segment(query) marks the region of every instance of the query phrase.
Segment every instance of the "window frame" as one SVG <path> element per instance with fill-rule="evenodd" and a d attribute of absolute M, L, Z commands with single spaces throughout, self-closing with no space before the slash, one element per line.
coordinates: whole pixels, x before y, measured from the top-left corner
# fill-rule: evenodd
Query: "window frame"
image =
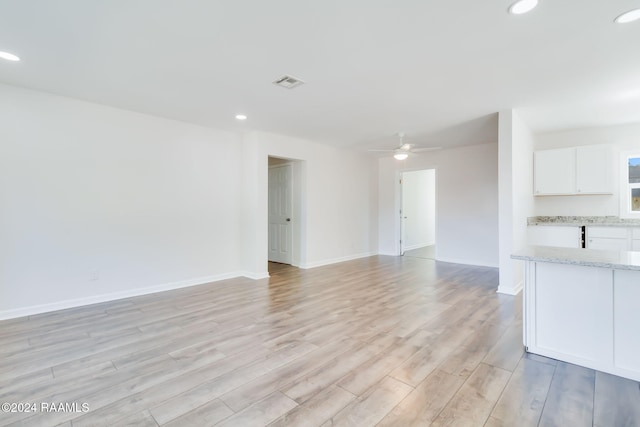
<path fill-rule="evenodd" d="M 640 150 L 635 150 L 631 151 L 627 151 L 621 152 L 620 163 L 620 218 L 640 219 L 640 211 L 632 211 L 632 199 L 631 194 L 633 189 L 640 189 L 640 183 L 629 183 L 629 159 L 634 158 L 640 159 Z"/>

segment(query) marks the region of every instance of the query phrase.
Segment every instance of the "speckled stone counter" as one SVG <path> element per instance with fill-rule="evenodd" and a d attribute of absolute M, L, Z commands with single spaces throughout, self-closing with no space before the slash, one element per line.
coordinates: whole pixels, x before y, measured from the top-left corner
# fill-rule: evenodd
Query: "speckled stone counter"
<path fill-rule="evenodd" d="M 620 270 L 635 270 L 640 271 L 640 252 L 618 251 L 608 251 L 591 249 L 565 248 L 542 246 L 530 246 L 510 256 L 514 259 L 528 261 L 542 262 L 604 268 Z"/>
<path fill-rule="evenodd" d="M 534 226 L 602 226 L 625 227 L 640 227 L 640 219 L 625 219 L 613 216 L 538 216 L 536 217 L 529 217 L 527 220 L 527 225 Z"/>

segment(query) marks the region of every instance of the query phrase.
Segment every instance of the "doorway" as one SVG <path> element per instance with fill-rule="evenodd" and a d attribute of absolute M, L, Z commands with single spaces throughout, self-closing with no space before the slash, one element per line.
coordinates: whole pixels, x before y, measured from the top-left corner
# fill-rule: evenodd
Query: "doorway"
<path fill-rule="evenodd" d="M 291 163 L 283 159 L 271 158 L 269 158 L 268 181 L 268 261 L 278 263 L 291 265 L 293 260 L 292 251 L 293 236 L 292 229 L 293 196 L 292 167 Z"/>
<path fill-rule="evenodd" d="M 293 268 L 305 267 L 306 261 L 306 161 L 268 156 L 267 197 L 267 244 L 265 248 L 268 262 L 267 264 L 269 275 L 286 267 L 289 272 Z"/>
<path fill-rule="evenodd" d="M 416 171 L 402 172 L 401 179 L 400 238 L 400 254 L 404 256 L 431 259 L 436 259 L 436 169 L 426 169 Z"/>

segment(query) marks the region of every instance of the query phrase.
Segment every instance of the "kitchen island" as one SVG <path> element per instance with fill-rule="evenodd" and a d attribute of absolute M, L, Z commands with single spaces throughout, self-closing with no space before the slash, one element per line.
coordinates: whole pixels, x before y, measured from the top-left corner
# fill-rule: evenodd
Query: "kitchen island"
<path fill-rule="evenodd" d="M 525 283 L 523 293 L 523 310 L 524 322 L 523 339 L 526 351 L 598 370 L 634 380 L 640 381 L 640 252 L 617 251 L 532 246 L 512 255 L 512 259 L 525 260 Z"/>

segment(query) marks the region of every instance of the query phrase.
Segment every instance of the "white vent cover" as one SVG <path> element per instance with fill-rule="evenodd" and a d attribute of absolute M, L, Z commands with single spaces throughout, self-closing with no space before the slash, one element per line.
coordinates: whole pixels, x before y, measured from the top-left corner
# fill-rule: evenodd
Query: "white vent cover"
<path fill-rule="evenodd" d="M 304 81 L 288 75 L 284 75 L 273 82 L 273 84 L 280 86 L 287 89 L 292 89 L 301 85 L 305 83 Z"/>

